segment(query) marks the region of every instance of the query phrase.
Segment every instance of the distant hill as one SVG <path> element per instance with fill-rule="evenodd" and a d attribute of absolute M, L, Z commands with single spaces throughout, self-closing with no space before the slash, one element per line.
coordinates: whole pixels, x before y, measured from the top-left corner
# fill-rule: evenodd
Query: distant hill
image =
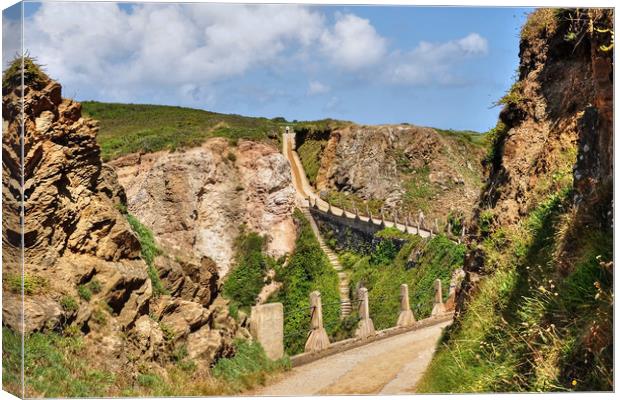
<path fill-rule="evenodd" d="M 134 152 L 153 152 L 166 149 L 174 150 L 179 148 L 197 146 L 209 137 L 226 137 L 234 140 L 242 138 L 278 142 L 278 128 L 287 123 L 282 117 L 272 119 L 248 117 L 232 114 L 222 114 L 196 109 L 172 106 L 108 103 L 85 101 L 82 104 L 84 115 L 100 121 L 100 131 L 97 138 L 102 150 L 102 158 L 106 161 Z"/>

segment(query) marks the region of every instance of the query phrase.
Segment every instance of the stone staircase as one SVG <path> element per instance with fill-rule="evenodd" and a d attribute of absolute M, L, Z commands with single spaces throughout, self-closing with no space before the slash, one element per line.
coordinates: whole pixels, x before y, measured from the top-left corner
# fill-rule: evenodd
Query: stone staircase
<path fill-rule="evenodd" d="M 346 318 L 351 314 L 352 308 L 351 301 L 349 295 L 349 277 L 347 272 L 345 272 L 336 255 L 325 243 L 317 225 L 311 213 L 308 208 L 303 207 L 302 212 L 309 222 L 314 233 L 319 243 L 321 248 L 326 255 L 332 266 L 336 271 L 339 279 L 339 290 L 341 306 L 341 318 Z"/>

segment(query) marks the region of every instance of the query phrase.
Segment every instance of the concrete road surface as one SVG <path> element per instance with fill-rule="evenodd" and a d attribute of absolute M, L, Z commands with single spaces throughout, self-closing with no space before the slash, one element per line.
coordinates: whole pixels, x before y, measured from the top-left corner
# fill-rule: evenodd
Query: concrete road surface
<path fill-rule="evenodd" d="M 410 394 L 414 392 L 416 384 L 429 364 L 442 331 L 452 321 L 447 321 L 435 325 L 372 343 L 366 346 L 339 353 L 296 368 L 284 375 L 281 380 L 248 394 L 266 396 L 365 394 Z"/>

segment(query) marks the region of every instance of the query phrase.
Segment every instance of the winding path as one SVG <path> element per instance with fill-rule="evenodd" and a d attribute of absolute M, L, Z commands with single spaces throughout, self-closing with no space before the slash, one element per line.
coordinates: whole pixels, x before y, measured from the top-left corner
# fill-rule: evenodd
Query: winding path
<path fill-rule="evenodd" d="M 286 374 L 278 381 L 251 394 L 266 396 L 332 395 L 355 394 L 410 394 L 415 392 L 415 387 L 431 360 L 442 331 L 452 321 L 447 321 L 369 344 L 365 346 L 336 354 L 296 368 Z"/>

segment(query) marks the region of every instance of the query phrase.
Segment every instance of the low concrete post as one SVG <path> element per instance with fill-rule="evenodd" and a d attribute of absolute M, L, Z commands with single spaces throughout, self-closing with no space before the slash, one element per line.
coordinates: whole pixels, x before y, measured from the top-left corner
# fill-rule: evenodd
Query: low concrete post
<path fill-rule="evenodd" d="M 452 223 L 450 222 L 448 222 L 447 226 L 446 230 L 447 228 L 447 235 L 450 236 L 452 235 Z"/>
<path fill-rule="evenodd" d="M 412 311 L 410 307 L 408 285 L 406 284 L 401 284 L 400 289 L 400 313 L 397 322 L 397 326 L 402 327 L 412 326 L 415 322 L 415 318 Z"/>
<path fill-rule="evenodd" d="M 355 212 L 355 220 L 360 220 L 359 212 L 357 207 L 354 208 Z"/>
<path fill-rule="evenodd" d="M 434 221 L 434 227 L 435 233 L 439 233 L 439 229 L 438 220 L 437 217 Z"/>
<path fill-rule="evenodd" d="M 369 216 L 370 218 L 371 215 L 368 204 L 366 202 L 365 206 L 366 212 L 366 216 Z"/>
<path fill-rule="evenodd" d="M 394 226 L 396 227 L 397 225 L 398 217 L 398 213 L 396 209 L 395 209 L 393 213 Z"/>
<path fill-rule="evenodd" d="M 332 210 L 331 202 L 329 200 L 328 202 L 328 206 L 327 213 L 330 214 L 334 214 Z"/>
<path fill-rule="evenodd" d="M 435 293 L 434 304 L 431 315 L 433 316 L 438 315 L 445 313 L 445 306 L 443 303 L 442 291 L 441 280 L 436 278 L 435 283 Z"/>
<path fill-rule="evenodd" d="M 251 307 L 250 326 L 250 333 L 255 340 L 262 345 L 268 357 L 273 360 L 282 358 L 284 354 L 283 335 L 284 330 L 283 323 L 283 305 L 280 303 L 270 303 Z"/>
<path fill-rule="evenodd" d="M 320 292 L 314 290 L 310 295 L 311 317 L 311 331 L 305 345 L 305 352 L 315 352 L 323 350 L 329 347 L 330 343 L 326 332 L 323 326 L 322 305 Z"/>
<path fill-rule="evenodd" d="M 373 322 L 369 314 L 369 310 L 368 289 L 363 287 L 358 290 L 358 298 L 360 299 L 359 312 L 360 320 L 358 324 L 358 327 L 355 333 L 356 337 L 364 339 L 375 335 L 375 331 Z"/>

